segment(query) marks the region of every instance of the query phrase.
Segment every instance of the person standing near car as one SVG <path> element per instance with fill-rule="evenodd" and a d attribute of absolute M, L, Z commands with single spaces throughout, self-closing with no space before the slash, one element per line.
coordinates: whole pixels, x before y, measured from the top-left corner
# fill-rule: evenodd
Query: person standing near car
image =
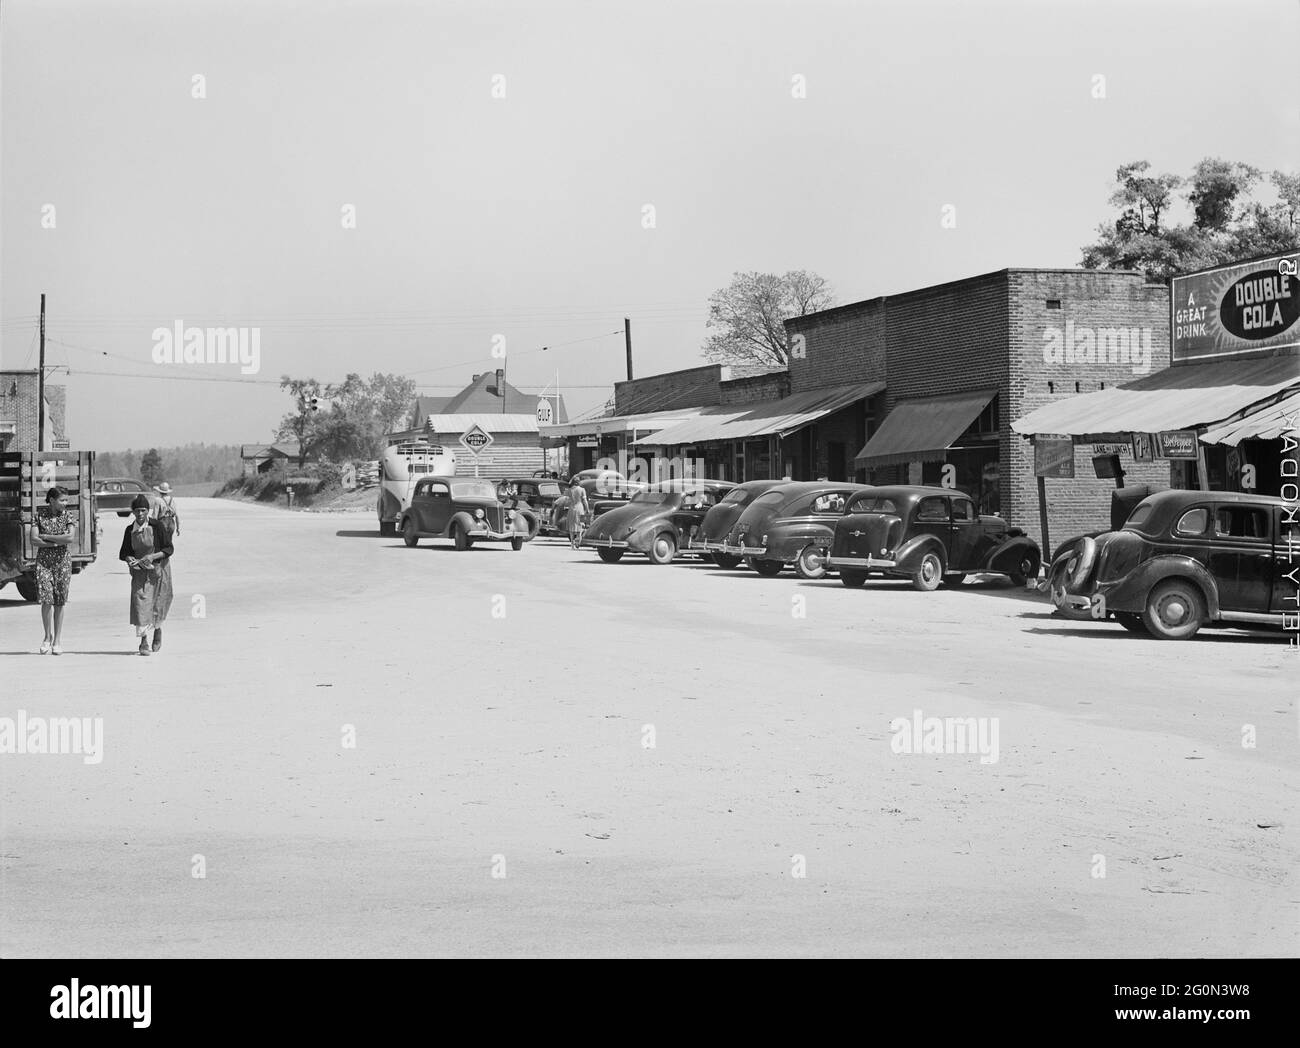
<path fill-rule="evenodd" d="M 145 494 L 139 494 L 132 502 L 133 522 L 126 527 L 118 558 L 127 563 L 131 574 L 130 620 L 140 639 L 139 654 L 147 656 L 162 649 L 162 625 L 173 601 L 170 562 L 174 549 L 163 525 L 150 517 L 151 501 Z"/>
<path fill-rule="evenodd" d="M 584 526 L 590 515 L 590 505 L 585 488 L 579 483 L 575 481 L 571 486 L 569 492 L 569 504 L 567 520 L 567 529 L 571 545 L 574 549 L 578 548 Z"/>
<path fill-rule="evenodd" d="M 38 653 L 62 655 L 61 636 L 65 607 L 69 596 L 71 572 L 71 552 L 69 547 L 76 539 L 77 518 L 66 507 L 66 490 L 54 485 L 46 491 L 46 507 L 38 507 L 35 523 L 31 526 L 30 537 L 37 552 L 35 570 L 45 636 Z"/>
<path fill-rule="evenodd" d="M 157 497 L 154 501 L 153 516 L 162 524 L 167 531 L 169 540 L 179 536 L 180 530 L 180 519 L 175 507 L 171 486 L 165 481 L 153 488 L 157 493 Z"/>

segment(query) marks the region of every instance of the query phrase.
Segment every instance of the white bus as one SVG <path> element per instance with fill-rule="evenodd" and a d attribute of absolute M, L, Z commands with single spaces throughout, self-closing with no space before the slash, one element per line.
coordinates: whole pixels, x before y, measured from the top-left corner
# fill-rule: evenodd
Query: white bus
<path fill-rule="evenodd" d="M 412 492 L 418 479 L 427 476 L 455 476 L 455 452 L 422 440 L 412 440 L 393 444 L 385 450 L 379 464 L 380 479 L 376 506 L 380 535 L 395 535 L 398 518 L 409 507 Z"/>

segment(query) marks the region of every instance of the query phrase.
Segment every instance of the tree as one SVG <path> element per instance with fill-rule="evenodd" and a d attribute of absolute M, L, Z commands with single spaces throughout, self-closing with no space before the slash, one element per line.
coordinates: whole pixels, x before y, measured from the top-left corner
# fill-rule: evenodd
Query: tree
<path fill-rule="evenodd" d="M 736 273 L 727 287 L 714 292 L 709 301 L 710 308 L 707 326 L 713 333 L 703 347 L 703 354 L 708 361 L 727 363 L 745 362 L 784 366 L 789 360 L 789 341 L 783 320 L 828 308 L 835 303 L 830 287 L 822 277 L 806 271 L 791 271 L 782 275 L 756 272 Z"/>
<path fill-rule="evenodd" d="M 289 392 L 295 402 L 297 410 L 284 416 L 276 432 L 276 440 L 294 439 L 299 445 L 298 466 L 302 466 L 311 451 L 315 440 L 316 414 L 312 409 L 312 400 L 322 396 L 321 384 L 313 378 L 294 379 L 287 375 L 281 375 L 280 390 Z"/>
<path fill-rule="evenodd" d="M 164 478 L 163 463 L 157 448 L 151 448 L 142 457 L 140 463 L 140 477 L 147 485 L 152 486 L 161 483 Z"/>
<path fill-rule="evenodd" d="M 1209 157 L 1197 164 L 1189 180 L 1170 174 L 1150 175 L 1146 160 L 1120 166 L 1109 202 L 1122 211 L 1112 222 L 1098 227 L 1098 239 L 1082 249 L 1082 265 L 1087 268 L 1136 269 L 1144 272 L 1152 279 L 1166 281 L 1175 273 L 1203 269 L 1261 255 L 1293 251 L 1300 247 L 1300 175 L 1276 171 L 1270 176 L 1280 202 L 1270 206 L 1251 199 L 1251 190 L 1261 179 L 1260 171 L 1247 165 Z M 1173 206 L 1173 192 L 1181 186 L 1188 187 L 1184 199 L 1190 208 L 1192 222 L 1183 224 L 1169 223 L 1167 213 Z"/>

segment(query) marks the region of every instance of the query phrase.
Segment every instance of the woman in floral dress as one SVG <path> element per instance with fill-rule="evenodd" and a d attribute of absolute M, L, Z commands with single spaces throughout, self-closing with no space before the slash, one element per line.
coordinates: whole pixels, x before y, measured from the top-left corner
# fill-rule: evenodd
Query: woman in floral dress
<path fill-rule="evenodd" d="M 32 544 L 36 549 L 35 571 L 45 636 L 39 654 L 62 655 L 61 636 L 65 607 L 69 596 L 71 572 L 71 553 L 69 546 L 75 541 L 76 517 L 66 507 L 66 490 L 55 485 L 46 491 L 46 506 L 37 508 L 36 520 L 31 529 Z"/>
<path fill-rule="evenodd" d="M 145 656 L 160 650 L 162 645 L 162 624 L 168 614 L 173 598 L 170 562 L 174 549 L 166 528 L 150 516 L 152 506 L 148 497 L 142 494 L 132 501 L 133 523 L 126 526 L 119 556 L 131 570 L 130 620 L 140 639 L 139 654 Z"/>

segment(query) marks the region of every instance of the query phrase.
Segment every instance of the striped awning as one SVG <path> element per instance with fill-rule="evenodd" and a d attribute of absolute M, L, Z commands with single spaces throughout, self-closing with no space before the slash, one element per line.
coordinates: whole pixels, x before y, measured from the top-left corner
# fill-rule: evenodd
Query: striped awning
<path fill-rule="evenodd" d="M 1300 433 L 1300 391 L 1268 406 L 1250 412 L 1235 420 L 1210 427 L 1200 438 L 1203 443 L 1236 446 L 1244 439 L 1258 439 L 1273 440 L 1280 439 L 1285 432 Z"/>
<path fill-rule="evenodd" d="M 1012 430 L 1027 436 L 1038 433 L 1067 434 L 1077 438 L 1103 434 L 1144 433 L 1195 429 L 1220 422 L 1270 400 L 1292 387 L 1300 388 L 1300 357 L 1281 356 L 1254 360 L 1172 366 L 1128 384 L 1071 397 L 1044 406 L 1013 422 Z"/>
<path fill-rule="evenodd" d="M 878 429 L 855 458 L 855 466 L 870 468 L 916 461 L 942 460 L 954 443 L 980 415 L 996 394 L 998 390 L 984 390 L 973 392 L 943 395 L 900 401 L 894 406 Z"/>
<path fill-rule="evenodd" d="M 886 384 L 877 382 L 807 390 L 782 399 L 745 405 L 723 406 L 705 409 L 695 418 L 636 441 L 643 445 L 684 446 L 713 441 L 741 440 L 771 435 L 785 436 L 839 410 L 882 391 Z"/>

